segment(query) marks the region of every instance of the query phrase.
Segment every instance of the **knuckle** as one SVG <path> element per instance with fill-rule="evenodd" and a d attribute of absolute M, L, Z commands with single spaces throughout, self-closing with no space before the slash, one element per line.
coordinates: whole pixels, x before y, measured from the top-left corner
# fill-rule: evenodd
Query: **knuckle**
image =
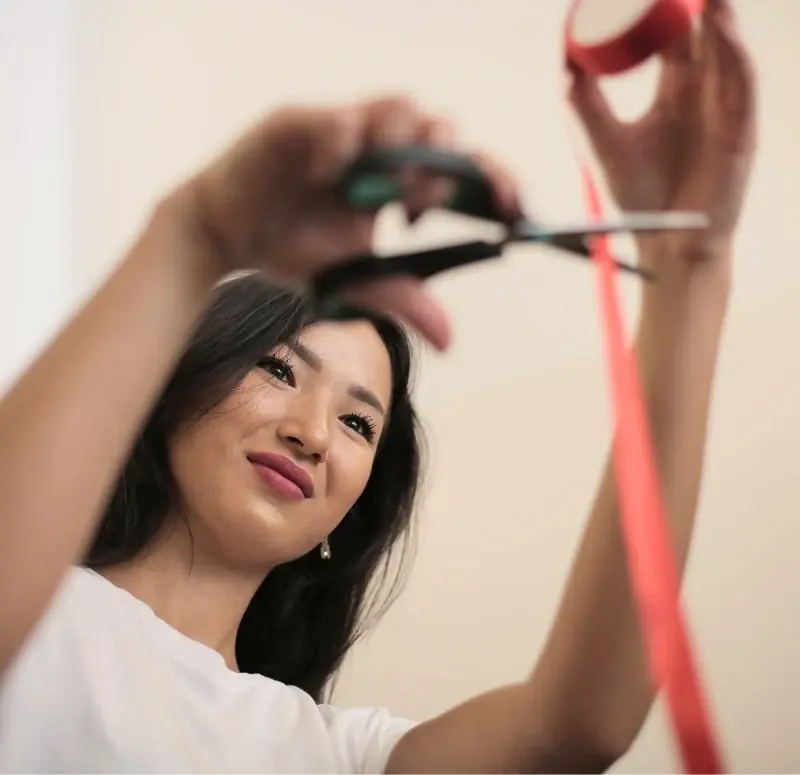
<path fill-rule="evenodd" d="M 416 103 L 408 94 L 396 94 L 386 98 L 385 103 L 385 107 L 387 111 L 395 113 L 414 114 L 418 112 L 418 108 Z"/>
<path fill-rule="evenodd" d="M 346 108 L 340 108 L 326 111 L 321 118 L 321 122 L 325 130 L 332 138 L 337 139 L 348 136 L 353 130 L 356 116 L 353 111 Z"/>
<path fill-rule="evenodd" d="M 365 113 L 374 121 L 380 121 L 397 117 L 411 116 L 418 114 L 418 109 L 410 96 L 403 94 L 397 94 L 393 95 L 387 95 L 374 99 L 368 101 L 363 105 Z"/>
<path fill-rule="evenodd" d="M 435 116 L 427 119 L 425 134 L 432 143 L 443 145 L 453 145 L 455 134 L 454 128 L 451 122 L 442 117 Z"/>

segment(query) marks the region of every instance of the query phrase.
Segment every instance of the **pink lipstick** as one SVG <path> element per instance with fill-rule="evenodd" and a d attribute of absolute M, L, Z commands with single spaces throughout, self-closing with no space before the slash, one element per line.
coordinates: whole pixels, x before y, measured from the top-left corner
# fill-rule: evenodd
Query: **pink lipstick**
<path fill-rule="evenodd" d="M 314 484 L 308 473 L 285 456 L 273 453 L 249 453 L 247 458 L 261 478 L 275 493 L 285 498 L 293 500 L 301 500 L 313 497 L 314 491 Z"/>

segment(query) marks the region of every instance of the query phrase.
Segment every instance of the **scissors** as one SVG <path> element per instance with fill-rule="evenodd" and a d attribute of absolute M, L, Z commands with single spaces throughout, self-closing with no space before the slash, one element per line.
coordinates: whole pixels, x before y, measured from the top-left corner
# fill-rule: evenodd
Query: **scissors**
<path fill-rule="evenodd" d="M 586 222 L 564 227 L 547 227 L 528 217 L 523 217 L 512 223 L 500 212 L 490 182 L 480 168 L 469 156 L 420 145 L 377 149 L 360 156 L 344 174 L 340 186 L 346 202 L 358 210 L 376 212 L 386 205 L 403 199 L 404 185 L 400 173 L 409 169 L 418 170 L 451 180 L 454 184 L 452 196 L 444 205 L 445 210 L 505 226 L 505 235 L 498 241 L 479 240 L 382 257 L 372 253 L 351 257 L 318 273 L 309 289 L 317 310 L 324 316 L 336 317 L 345 307 L 340 300 L 340 293 L 349 286 L 371 280 L 397 275 L 407 275 L 425 279 L 444 271 L 501 256 L 508 245 L 515 243 L 536 243 L 556 248 L 581 259 L 592 259 L 591 238 L 596 235 L 707 228 L 709 221 L 705 214 L 693 212 L 630 212 L 616 221 Z M 645 280 L 654 280 L 652 272 L 615 259 L 617 269 L 638 276 Z"/>

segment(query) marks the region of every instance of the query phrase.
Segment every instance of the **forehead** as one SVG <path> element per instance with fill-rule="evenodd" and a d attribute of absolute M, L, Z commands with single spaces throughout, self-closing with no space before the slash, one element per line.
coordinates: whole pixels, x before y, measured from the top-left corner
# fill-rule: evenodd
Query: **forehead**
<path fill-rule="evenodd" d="M 389 354 L 376 329 L 367 321 L 348 321 L 344 322 L 324 321 L 310 326 L 302 331 L 298 338 L 298 342 L 318 357 L 321 364 L 321 371 L 335 381 L 366 388 L 376 394 L 383 404 L 387 407 L 391 394 L 392 375 Z"/>

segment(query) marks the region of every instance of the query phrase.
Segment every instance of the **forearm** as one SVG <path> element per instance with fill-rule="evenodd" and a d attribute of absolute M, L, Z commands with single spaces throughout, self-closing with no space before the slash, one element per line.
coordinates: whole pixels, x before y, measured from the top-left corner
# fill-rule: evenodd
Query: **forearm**
<path fill-rule="evenodd" d="M 560 611 L 542 656 L 530 680 L 483 694 L 414 729 L 396 748 L 389 763 L 389 772 L 591 772 L 605 770 L 630 745 L 646 716 L 653 698 L 626 572 L 624 550 L 619 529 L 614 475 L 609 461 L 570 576 Z M 719 270 L 702 277 L 702 267 L 694 267 L 691 275 L 663 270 L 658 284 L 647 290 L 635 343 L 671 525 L 681 565 L 685 562 L 699 493 L 710 398 L 728 292 L 727 279 Z M 643 255 L 643 262 L 657 261 L 661 268 L 687 264 L 677 256 Z"/>
<path fill-rule="evenodd" d="M 141 423 L 170 371 L 220 274 L 210 253 L 203 256 L 181 220 L 178 200 L 162 203 L 135 247 L 99 290 L 0 402 L 0 447 L 3 451 L 3 464 L 0 468 L 0 588 L 6 590 L 0 608 L 0 670 L 5 667 L 47 604 L 67 567 L 79 560 L 100 517 L 106 499 Z"/>
<path fill-rule="evenodd" d="M 585 748 L 591 757 L 614 759 L 632 743 L 647 715 L 654 697 L 627 575 L 623 543 L 620 531 L 614 470 L 609 461 L 569 578 L 560 611 L 541 659 L 529 683 L 532 707 L 546 709 L 549 740 L 561 741 L 572 750 Z M 688 553 L 700 491 L 710 403 L 721 333 L 728 300 L 727 256 L 718 256 L 694 267 L 680 256 L 643 256 L 660 267 L 660 282 L 646 290 L 636 340 L 636 349 L 665 502 L 678 561 L 683 569 Z M 573 760 L 564 763 L 569 770 L 579 765 Z"/>

